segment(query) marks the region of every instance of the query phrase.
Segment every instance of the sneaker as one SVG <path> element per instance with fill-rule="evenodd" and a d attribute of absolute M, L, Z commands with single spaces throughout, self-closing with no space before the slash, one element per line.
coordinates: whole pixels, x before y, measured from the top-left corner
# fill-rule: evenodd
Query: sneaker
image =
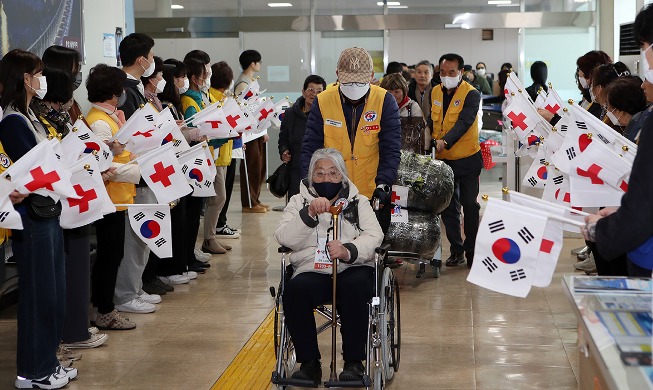
<path fill-rule="evenodd" d="M 192 263 L 193 268 L 194 267 L 199 267 L 203 269 L 206 269 L 211 268 L 211 264 L 209 263 L 205 263 L 198 260 L 197 260 Z"/>
<path fill-rule="evenodd" d="M 56 370 L 55 373 L 59 375 L 64 375 L 70 380 L 72 380 L 76 378 L 78 374 L 78 370 L 76 368 L 59 366 Z"/>
<path fill-rule="evenodd" d="M 362 381 L 365 369 L 361 361 L 345 361 L 343 369 L 339 376 L 339 380 L 343 382 L 350 381 Z"/>
<path fill-rule="evenodd" d="M 198 274 L 203 274 L 206 272 L 206 268 L 203 267 L 198 265 L 198 262 L 194 262 L 194 263 L 190 265 L 187 267 L 188 271 L 190 271 L 194 272 Z M 190 278 L 193 279 L 195 278 Z"/>
<path fill-rule="evenodd" d="M 216 235 L 218 235 L 220 239 L 239 239 L 240 237 L 240 232 L 236 229 L 234 229 L 228 226 L 223 226 L 225 227 L 218 228 L 216 231 Z"/>
<path fill-rule="evenodd" d="M 69 383 L 70 379 L 65 374 L 61 375 L 61 374 L 54 373 L 49 375 L 42 378 L 36 379 L 29 379 L 18 376 L 15 381 L 15 387 L 19 389 L 59 389 L 65 387 Z"/>
<path fill-rule="evenodd" d="M 136 328 L 136 324 L 128 319 L 121 316 L 115 308 L 112 312 L 106 314 L 102 314 L 98 313 L 96 319 L 96 326 L 101 330 L 128 330 Z"/>
<path fill-rule="evenodd" d="M 64 348 L 73 349 L 83 349 L 94 348 L 99 346 L 103 344 L 108 338 L 108 334 L 98 333 L 93 333 L 88 340 L 78 342 L 62 344 Z"/>
<path fill-rule="evenodd" d="M 578 270 L 584 271 L 587 275 L 597 272 L 596 267 L 596 265 L 593 257 L 590 253 L 587 258 L 584 260 L 573 265 Z"/>
<path fill-rule="evenodd" d="M 311 381 L 316 385 L 320 384 L 322 375 L 321 362 L 316 359 L 301 364 L 301 366 L 299 370 L 292 374 L 291 378 L 295 379 Z"/>
<path fill-rule="evenodd" d="M 210 253 L 206 253 L 201 250 L 202 249 L 195 248 L 194 250 L 194 254 L 197 260 L 204 262 L 209 262 L 207 261 L 211 260 L 212 256 Z"/>
<path fill-rule="evenodd" d="M 56 355 L 59 361 L 68 361 L 66 360 L 76 361 L 82 358 L 82 354 L 81 353 L 77 351 L 73 351 L 62 345 L 60 345 L 57 350 Z"/>
<path fill-rule="evenodd" d="M 153 280 L 152 283 L 156 285 L 162 289 L 168 292 L 172 292 L 174 291 L 174 287 L 161 281 L 159 278 L 157 278 Z"/>
<path fill-rule="evenodd" d="M 144 282 L 142 286 L 143 291 L 148 294 L 159 295 L 164 295 L 168 292 L 167 291 L 153 281 L 147 281 L 149 282 Z"/>
<path fill-rule="evenodd" d="M 190 280 L 187 276 L 177 274 L 179 275 L 161 276 L 157 277 L 164 283 L 168 284 L 169 285 L 179 285 L 188 283 Z"/>
<path fill-rule="evenodd" d="M 89 334 L 92 335 L 96 334 L 100 331 L 99 330 L 97 327 L 93 326 L 94 327 L 89 327 L 88 330 Z"/>
<path fill-rule="evenodd" d="M 227 253 L 227 250 L 220 245 L 215 239 L 210 239 L 212 240 L 204 240 L 202 246 L 202 251 L 205 252 L 213 254 L 223 254 Z"/>
<path fill-rule="evenodd" d="M 145 301 L 139 298 L 135 298 L 123 304 L 115 305 L 115 309 L 120 312 L 137 313 L 151 313 L 156 311 L 156 307 L 152 304 Z"/>
<path fill-rule="evenodd" d="M 182 275 L 186 277 L 190 280 L 192 280 L 197 279 L 198 275 L 198 273 L 194 271 L 190 270 L 188 271 L 183 273 Z"/>
<path fill-rule="evenodd" d="M 463 253 L 452 253 L 448 259 L 446 260 L 445 265 L 448 267 L 452 267 L 461 265 L 465 263 L 465 259 L 463 255 Z"/>
<path fill-rule="evenodd" d="M 152 304 L 156 304 L 161 303 L 162 300 L 159 294 L 150 294 L 146 292 L 144 292 L 139 298 L 143 301 Z"/>

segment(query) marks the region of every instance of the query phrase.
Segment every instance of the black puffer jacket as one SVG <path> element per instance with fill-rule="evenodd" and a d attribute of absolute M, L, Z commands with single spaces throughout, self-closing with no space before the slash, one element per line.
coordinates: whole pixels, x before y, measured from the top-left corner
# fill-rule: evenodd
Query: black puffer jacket
<path fill-rule="evenodd" d="M 286 109 L 281 123 L 278 146 L 280 156 L 284 151 L 288 150 L 291 156 L 290 167 L 290 177 L 289 198 L 298 193 L 299 193 L 301 158 L 302 143 L 306 129 L 307 116 L 303 111 L 305 103 L 305 97 L 299 97 L 292 106 Z"/>

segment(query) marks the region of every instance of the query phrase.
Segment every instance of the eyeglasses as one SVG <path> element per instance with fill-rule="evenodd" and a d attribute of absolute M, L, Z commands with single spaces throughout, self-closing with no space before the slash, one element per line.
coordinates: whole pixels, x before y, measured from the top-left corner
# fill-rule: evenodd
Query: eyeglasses
<path fill-rule="evenodd" d="M 320 89 L 307 88 L 305 91 L 315 94 L 318 94 L 322 92 L 324 90 Z"/>
<path fill-rule="evenodd" d="M 367 83 L 354 82 L 350 82 L 348 83 L 344 83 L 341 85 L 349 86 L 364 87 L 369 84 Z"/>
<path fill-rule="evenodd" d="M 313 172 L 313 178 L 323 180 L 328 178 L 329 179 L 338 179 L 342 176 L 340 172 L 336 170 L 325 171 L 319 170 Z"/>

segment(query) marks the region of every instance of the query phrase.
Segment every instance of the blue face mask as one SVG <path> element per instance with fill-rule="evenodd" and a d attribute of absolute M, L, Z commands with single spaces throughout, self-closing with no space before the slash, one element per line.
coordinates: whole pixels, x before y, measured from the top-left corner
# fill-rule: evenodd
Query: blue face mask
<path fill-rule="evenodd" d="M 325 182 L 317 183 L 313 182 L 313 187 L 319 196 L 331 200 L 337 196 L 342 188 L 343 187 L 342 182 L 333 183 L 331 182 Z"/>

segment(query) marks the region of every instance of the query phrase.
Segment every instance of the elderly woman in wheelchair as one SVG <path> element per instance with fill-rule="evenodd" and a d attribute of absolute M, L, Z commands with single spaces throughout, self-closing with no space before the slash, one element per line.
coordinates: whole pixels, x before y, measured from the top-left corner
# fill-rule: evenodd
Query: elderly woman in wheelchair
<path fill-rule="evenodd" d="M 334 148 L 316 150 L 310 162 L 308 176 L 300 185 L 300 193 L 292 197 L 285 209 L 275 233 L 276 241 L 293 251 L 289 259 L 294 272 L 292 278 L 286 282 L 283 298 L 285 321 L 294 345 L 297 361 L 301 363 L 300 369 L 293 374 L 291 378 L 312 381 L 317 385 L 321 380 L 322 374 L 315 319 L 312 309 L 332 299 L 332 278 L 331 259 L 339 259 L 336 282 L 336 308 L 340 317 L 344 367 L 339 376 L 340 381 L 360 381 L 365 371 L 362 360 L 366 360 L 366 344 L 368 336 L 368 303 L 374 295 L 375 284 L 374 253 L 383 240 L 383 233 L 368 199 L 362 195 L 348 177 L 342 155 Z M 328 240 L 329 233 L 333 229 L 330 206 L 341 204 L 343 209 L 339 228 L 340 240 Z"/>

